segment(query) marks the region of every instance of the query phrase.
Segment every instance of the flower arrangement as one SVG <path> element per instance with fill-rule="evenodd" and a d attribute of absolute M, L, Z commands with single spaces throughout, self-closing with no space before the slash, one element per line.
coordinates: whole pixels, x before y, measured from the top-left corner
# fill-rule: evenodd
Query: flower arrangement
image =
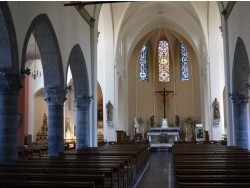
<path fill-rule="evenodd" d="M 159 141 L 162 143 L 168 143 L 169 141 L 170 136 L 166 134 L 162 133 L 159 135 Z"/>
<path fill-rule="evenodd" d="M 186 116 L 188 117 L 184 118 L 184 122 L 187 126 L 192 134 L 193 133 L 195 132 L 196 123 L 199 121 L 193 116 Z"/>
<path fill-rule="evenodd" d="M 225 141 L 227 141 L 227 134 L 222 134 L 222 139 Z"/>
<path fill-rule="evenodd" d="M 144 122 L 142 118 L 140 117 L 136 119 L 138 120 L 137 121 L 140 126 L 143 126 Z"/>

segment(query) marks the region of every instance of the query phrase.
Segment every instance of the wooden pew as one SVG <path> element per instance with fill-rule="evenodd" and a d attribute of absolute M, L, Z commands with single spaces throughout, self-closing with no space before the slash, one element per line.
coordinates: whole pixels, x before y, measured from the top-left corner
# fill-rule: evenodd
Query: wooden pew
<path fill-rule="evenodd" d="M 132 157 L 128 156 L 85 156 L 84 155 L 76 157 L 77 156 L 72 155 L 68 156 L 69 155 L 60 155 L 62 156 L 52 157 L 47 157 L 31 158 L 27 161 L 25 162 L 34 161 L 38 162 L 43 161 L 49 161 L 53 162 L 55 161 L 59 162 L 63 161 L 63 162 L 67 161 L 69 163 L 80 162 L 84 161 L 83 162 L 87 161 L 99 163 L 106 162 L 113 163 L 120 162 L 123 166 L 124 171 L 126 176 L 125 181 L 128 181 L 123 183 L 128 184 L 124 186 L 127 187 L 131 185 L 133 180 L 132 167 Z M 123 172 L 120 173 L 123 175 Z M 21 160 L 19 161 L 24 161 L 22 160 Z"/>
<path fill-rule="evenodd" d="M 176 188 L 216 187 L 220 188 L 221 187 L 248 187 L 250 184 L 250 178 L 249 174 L 250 170 L 250 152 L 236 147 L 231 147 L 214 144 L 178 144 L 173 146 L 173 156 L 174 170 L 176 181 Z"/>
<path fill-rule="evenodd" d="M 148 158 L 149 154 L 148 146 L 140 144 L 136 145 L 117 145 L 115 144 L 113 145 L 97 147 L 85 148 L 79 151 L 72 150 L 70 151 L 66 151 L 59 156 L 54 158 L 47 159 L 41 159 L 45 157 L 35 158 L 37 159 L 32 158 L 27 161 L 18 161 L 14 164 L 2 164 L 2 167 L 0 167 L 0 173 L 5 171 L 6 169 L 8 173 L 24 172 L 28 173 L 53 174 L 60 174 L 65 173 L 69 174 L 78 173 L 94 173 L 94 168 L 96 172 L 105 173 L 105 182 L 107 182 L 107 174 L 102 170 L 105 168 L 112 168 L 111 182 L 110 187 L 114 187 L 123 188 L 131 187 L 144 168 Z M 114 164 L 118 166 L 116 168 Z"/>
<path fill-rule="evenodd" d="M 18 166 L 41 167 L 45 167 L 54 168 L 52 167 L 61 168 L 65 168 L 65 167 L 69 168 L 73 167 L 74 168 L 85 168 L 92 167 L 97 168 L 101 167 L 106 168 L 112 168 L 114 173 L 114 181 L 118 181 L 118 187 L 127 187 L 127 174 L 125 171 L 124 166 L 124 161 L 113 160 L 105 161 L 101 161 L 93 160 L 95 161 L 87 160 L 74 160 L 69 161 L 63 160 L 43 160 L 37 161 L 33 160 L 25 161 L 18 160 L 15 164 L 5 163 L 4 163 L 0 166 Z"/>
<path fill-rule="evenodd" d="M 212 188 L 210 187 L 219 188 L 248 188 L 250 187 L 250 183 L 235 183 L 231 182 L 227 183 L 226 182 L 222 183 L 214 183 L 210 181 L 210 182 L 203 183 L 199 183 L 193 182 L 192 183 L 188 182 L 178 182 L 178 188 Z"/>
<path fill-rule="evenodd" d="M 36 187 L 43 188 L 54 187 L 52 186 L 59 188 L 80 188 L 78 187 L 85 188 L 95 188 L 95 183 L 93 182 L 63 182 L 59 180 L 57 181 L 36 181 L 24 180 L 20 181 L 6 180 L 2 180 L 1 182 L 1 186 L 5 188 L 32 188 Z"/>
<path fill-rule="evenodd" d="M 73 183 L 79 182 L 79 186 L 82 184 L 80 183 L 89 182 L 94 182 L 96 188 L 105 188 L 105 176 L 104 174 L 100 175 L 88 174 L 51 174 L 31 173 L 0 173 L 0 181 L 4 182 L 5 181 L 23 182 L 23 181 L 27 180 L 28 181 L 41 181 L 53 182 L 60 181 L 60 184 L 62 184 L 70 182 L 75 182 Z"/>
<path fill-rule="evenodd" d="M 79 156 L 83 155 L 100 156 L 132 156 L 132 162 L 133 180 L 134 180 L 139 176 L 145 166 L 147 160 L 149 155 L 149 153 L 147 149 L 149 147 L 146 145 L 138 145 L 134 146 L 120 145 L 118 146 L 113 144 L 111 148 L 109 144 L 109 146 L 93 147 L 89 148 L 85 148 L 79 151 L 67 152 L 62 153 L 61 155 L 74 155 Z"/>
<path fill-rule="evenodd" d="M 68 165 L 75 164 L 73 165 L 92 164 L 96 164 L 94 165 L 103 164 L 119 164 L 120 166 L 120 176 L 122 184 L 124 184 L 121 186 L 125 188 L 131 185 L 130 179 L 128 178 L 131 178 L 131 174 L 129 174 L 129 168 L 127 158 L 122 159 L 124 158 L 104 159 L 94 158 L 68 159 L 60 158 L 54 159 L 56 158 L 50 159 L 49 158 L 43 159 L 39 158 L 39 159 L 34 158 L 26 161 L 20 160 L 17 161 L 17 163 L 41 163 L 47 165 L 51 164 Z"/>
<path fill-rule="evenodd" d="M 10 174 L 15 173 L 23 174 L 21 173 L 30 174 L 46 174 L 50 175 L 57 174 L 59 175 L 70 174 L 92 175 L 94 176 L 99 174 L 100 175 L 104 174 L 105 176 L 105 187 L 109 187 L 111 188 L 115 187 L 117 188 L 119 183 L 114 181 L 113 170 L 109 168 L 83 168 L 56 168 L 44 167 L 46 168 L 40 167 L 31 167 L 13 166 L 11 167 L 0 167 L 0 173 L 6 173 Z"/>

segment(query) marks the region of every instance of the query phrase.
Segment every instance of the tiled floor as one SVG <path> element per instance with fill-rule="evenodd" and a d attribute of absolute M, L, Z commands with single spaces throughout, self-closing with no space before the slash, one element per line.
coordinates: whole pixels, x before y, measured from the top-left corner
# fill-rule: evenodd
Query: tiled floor
<path fill-rule="evenodd" d="M 162 151 L 160 152 L 151 152 L 151 155 L 148 161 L 148 164 L 144 172 L 137 183 L 135 184 L 134 188 L 174 188 L 174 179 L 173 170 L 172 157 L 172 153 L 167 151 Z"/>

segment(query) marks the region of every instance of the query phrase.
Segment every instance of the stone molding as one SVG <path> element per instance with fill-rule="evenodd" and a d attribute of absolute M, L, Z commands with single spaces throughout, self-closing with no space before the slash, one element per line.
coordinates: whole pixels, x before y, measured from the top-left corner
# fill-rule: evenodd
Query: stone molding
<path fill-rule="evenodd" d="M 66 90 L 63 90 L 55 88 L 51 87 L 53 88 L 48 88 L 48 90 L 46 92 L 46 97 L 45 101 L 46 101 L 48 105 L 63 105 L 65 101 L 67 98 L 65 97 L 67 92 Z"/>
<path fill-rule="evenodd" d="M 75 107 L 77 111 L 88 111 L 90 106 L 91 101 L 93 100 L 92 97 L 93 96 L 77 96 L 74 102 L 75 103 Z"/>
<path fill-rule="evenodd" d="M 232 101 L 232 103 L 240 105 L 241 104 L 247 104 L 249 99 L 249 96 L 246 94 L 229 94 L 230 97 Z"/>
<path fill-rule="evenodd" d="M 1 93 L 8 92 L 14 92 L 18 93 L 21 88 L 22 88 L 22 84 L 21 83 L 24 77 L 23 75 L 19 74 L 12 73 L 8 73 L 0 72 L 0 91 Z"/>

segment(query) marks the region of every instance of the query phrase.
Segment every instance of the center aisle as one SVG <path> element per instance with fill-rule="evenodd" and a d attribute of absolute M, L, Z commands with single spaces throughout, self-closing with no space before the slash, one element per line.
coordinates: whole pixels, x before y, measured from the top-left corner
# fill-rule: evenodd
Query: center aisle
<path fill-rule="evenodd" d="M 135 184 L 134 188 L 174 188 L 174 179 L 173 168 L 172 157 L 172 153 L 167 151 L 161 151 L 159 152 L 151 152 L 151 154 L 148 161 L 148 165 L 145 170 L 145 171 L 139 179 L 139 183 Z"/>

